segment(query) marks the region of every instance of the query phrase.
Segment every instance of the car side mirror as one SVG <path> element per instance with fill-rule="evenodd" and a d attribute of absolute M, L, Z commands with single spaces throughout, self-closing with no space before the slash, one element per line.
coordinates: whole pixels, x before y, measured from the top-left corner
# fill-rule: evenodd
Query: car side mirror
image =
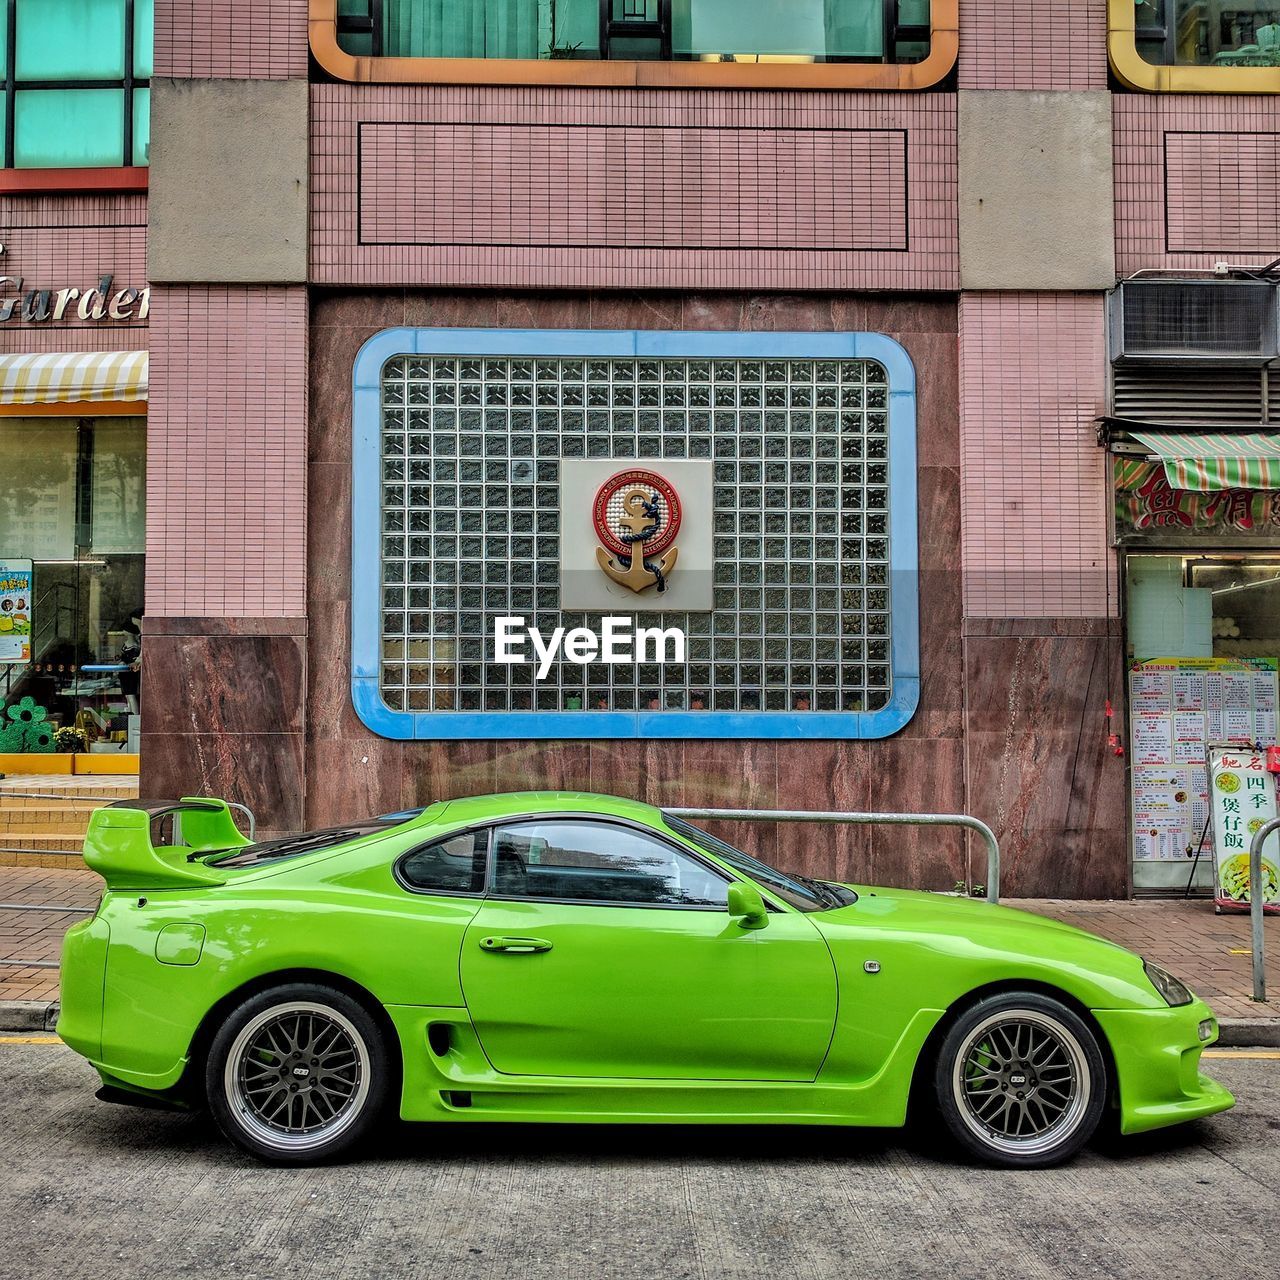
<path fill-rule="evenodd" d="M 727 901 L 729 914 L 743 929 L 757 929 L 765 927 L 768 923 L 768 916 L 764 901 L 757 889 L 745 883 L 736 882 L 729 885 Z"/>

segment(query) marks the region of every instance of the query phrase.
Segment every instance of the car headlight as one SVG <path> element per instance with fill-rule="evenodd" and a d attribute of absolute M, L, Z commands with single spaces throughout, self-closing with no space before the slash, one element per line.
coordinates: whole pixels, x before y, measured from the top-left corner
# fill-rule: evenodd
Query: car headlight
<path fill-rule="evenodd" d="M 1144 960 L 1143 965 L 1146 974 L 1154 987 L 1170 1007 L 1178 1007 L 1191 1003 L 1194 997 L 1188 988 L 1178 979 L 1162 968 Z"/>

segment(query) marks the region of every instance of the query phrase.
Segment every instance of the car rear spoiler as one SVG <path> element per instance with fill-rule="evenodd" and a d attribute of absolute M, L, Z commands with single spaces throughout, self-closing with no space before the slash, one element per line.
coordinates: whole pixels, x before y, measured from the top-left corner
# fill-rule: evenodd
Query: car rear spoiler
<path fill-rule="evenodd" d="M 212 886 L 225 883 L 226 876 L 198 861 L 190 861 L 193 855 L 240 848 L 251 843 L 239 830 L 225 801 L 204 797 L 186 797 L 176 801 L 154 802 L 131 800 L 115 802 L 97 810 L 91 816 L 82 851 L 86 864 L 106 880 L 109 889 L 127 890 Z M 155 846 L 152 840 L 153 825 L 172 814 L 176 844 Z"/>

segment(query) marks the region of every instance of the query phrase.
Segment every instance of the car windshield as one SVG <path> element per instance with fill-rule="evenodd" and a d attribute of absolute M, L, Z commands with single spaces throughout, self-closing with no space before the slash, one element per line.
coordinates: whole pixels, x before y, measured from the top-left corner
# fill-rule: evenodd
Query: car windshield
<path fill-rule="evenodd" d="M 803 912 L 817 912 L 857 902 L 857 894 L 848 887 L 793 873 L 787 873 L 739 850 L 713 835 L 678 818 L 664 814 L 664 821 L 672 831 L 688 840 L 700 849 L 741 872 L 769 890 L 788 904 Z"/>
<path fill-rule="evenodd" d="M 385 815 L 335 827 L 311 831 L 263 842 L 254 843 L 235 850 L 215 852 L 211 857 L 203 852 L 192 857 L 199 858 L 219 867 L 247 867 L 270 861 L 323 850 L 377 832 L 385 831 L 416 816 L 421 810 Z"/>

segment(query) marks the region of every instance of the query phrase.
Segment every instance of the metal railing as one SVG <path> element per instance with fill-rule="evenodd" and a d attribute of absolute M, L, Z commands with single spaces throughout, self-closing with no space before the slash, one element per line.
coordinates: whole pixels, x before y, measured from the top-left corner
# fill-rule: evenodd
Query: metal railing
<path fill-rule="evenodd" d="M 1250 847 L 1250 900 L 1253 1001 L 1267 1002 L 1264 962 L 1264 917 L 1265 885 L 1263 870 L 1262 848 L 1268 838 L 1275 832 L 1280 832 L 1280 817 L 1268 822 L 1254 834 Z"/>
<path fill-rule="evenodd" d="M 738 821 L 806 822 L 823 824 L 951 826 L 971 830 L 982 836 L 987 848 L 986 900 L 996 904 L 999 900 L 1000 854 L 998 840 L 990 827 L 980 820 L 967 815 L 945 814 L 915 814 L 884 812 L 862 812 L 718 809 L 710 808 L 664 808 L 664 812 L 680 818 Z"/>

